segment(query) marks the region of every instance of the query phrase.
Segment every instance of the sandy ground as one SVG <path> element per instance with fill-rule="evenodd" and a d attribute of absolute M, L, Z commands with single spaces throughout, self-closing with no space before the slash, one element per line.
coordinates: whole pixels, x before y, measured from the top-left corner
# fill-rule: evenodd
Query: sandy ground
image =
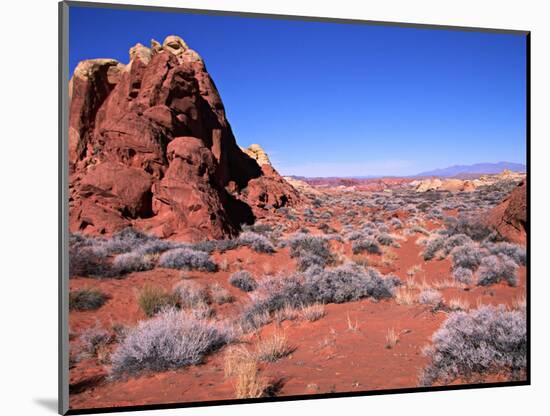
<path fill-rule="evenodd" d="M 444 310 L 432 311 L 429 306 L 400 304 L 394 299 L 379 301 L 364 299 L 356 302 L 325 305 L 325 317 L 313 322 L 300 320 L 272 322 L 253 334 L 242 338 L 241 342 L 251 346 L 274 331 L 283 332 L 294 349 L 291 354 L 275 362 L 261 364 L 260 374 L 277 386 L 278 396 L 418 387 L 418 375 L 427 362 L 421 351 L 449 314 Z M 110 380 L 108 358 L 98 357 L 83 359 L 70 368 L 70 408 L 77 409 L 167 403 L 192 402 L 235 398 L 234 379 L 224 377 L 224 349 L 206 357 L 203 364 L 172 371 L 136 376 L 121 380 Z M 420 234 L 401 235 L 398 247 L 387 248 L 385 255 L 352 255 L 350 242 L 331 242 L 331 249 L 342 257 L 365 261 L 383 273 L 393 273 L 399 277 L 416 297 L 420 287 L 431 287 L 440 291 L 447 305 L 453 298 L 465 301 L 473 308 L 481 304 L 511 304 L 525 295 L 526 279 L 525 266 L 519 269 L 520 283 L 516 288 L 501 283 L 486 287 L 473 286 L 463 287 L 452 283 L 450 259 L 425 261 L 421 257 L 422 248 L 418 241 Z M 170 289 L 181 280 L 181 271 L 157 268 L 151 271 L 132 273 L 123 279 L 104 279 L 74 278 L 69 281 L 71 290 L 94 287 L 109 295 L 108 301 L 99 310 L 82 312 L 70 311 L 71 346 L 76 347 L 78 335 L 88 328 L 96 326 L 108 329 L 118 325 L 132 326 L 146 317 L 137 304 L 138 293 L 146 284 Z M 228 283 L 228 277 L 238 269 L 246 269 L 256 276 L 277 272 L 292 272 L 297 267 L 287 248 L 278 249 L 275 254 L 259 254 L 245 247 L 211 255 L 215 262 L 228 265 L 216 273 L 188 272 L 186 277 L 202 284 L 218 283 L 231 292 L 235 299 L 233 303 L 214 306 L 217 317 L 237 317 L 248 300 L 248 295 Z M 327 223 L 336 230 L 341 229 L 340 217 L 348 207 L 330 207 L 334 215 Z M 292 232 L 304 226 L 311 228 L 312 233 L 322 233 L 299 218 L 288 223 L 287 231 Z M 386 348 L 386 334 L 392 328 L 398 335 L 398 343 L 392 348 Z M 440 222 L 427 220 L 421 225 L 429 230 L 439 227 Z M 408 273 L 414 265 L 421 268 L 413 274 Z M 448 211 L 446 215 L 457 215 L 456 211 Z"/>

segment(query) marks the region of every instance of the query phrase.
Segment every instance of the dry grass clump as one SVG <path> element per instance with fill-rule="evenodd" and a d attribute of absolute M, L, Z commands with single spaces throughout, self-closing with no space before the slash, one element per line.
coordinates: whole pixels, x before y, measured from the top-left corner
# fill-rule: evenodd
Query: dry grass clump
<path fill-rule="evenodd" d="M 225 377 L 235 377 L 234 384 L 236 398 L 253 398 L 264 397 L 269 387 L 268 381 L 264 378 L 260 377 L 258 358 L 245 347 L 241 345 L 232 347 L 228 349 L 225 356 L 224 369 Z"/>
<path fill-rule="evenodd" d="M 220 305 L 227 303 L 230 303 L 234 301 L 234 299 L 230 292 L 218 283 L 214 283 L 209 286 L 209 296 L 212 301 L 217 304 Z"/>
<path fill-rule="evenodd" d="M 453 311 L 465 311 L 469 309 L 470 305 L 468 301 L 464 299 L 458 298 L 452 298 L 449 302 L 448 307 Z"/>
<path fill-rule="evenodd" d="M 395 262 L 399 259 L 399 257 L 393 250 L 389 249 L 385 246 L 382 250 L 382 257 L 381 261 L 384 266 L 389 267 L 393 266 Z"/>
<path fill-rule="evenodd" d="M 284 333 L 280 332 L 274 332 L 272 335 L 259 341 L 256 346 L 256 356 L 261 361 L 274 362 L 290 354 L 295 349 L 290 346 Z"/>
<path fill-rule="evenodd" d="M 387 331 L 386 335 L 386 339 L 385 348 L 390 349 L 392 349 L 399 341 L 399 333 L 393 328 L 389 328 Z"/>
<path fill-rule="evenodd" d="M 409 277 L 413 277 L 422 270 L 422 265 L 418 264 L 411 267 L 407 270 L 407 274 Z"/>
<path fill-rule="evenodd" d="M 299 310 L 294 308 L 290 306 L 285 306 L 284 308 L 277 310 L 274 314 L 274 318 L 277 323 L 280 323 L 286 320 L 291 321 L 297 320 L 299 318 L 300 314 Z"/>
<path fill-rule="evenodd" d="M 229 271 L 229 264 L 228 260 L 224 258 L 225 259 L 221 260 L 218 266 L 220 271 L 226 272 Z"/>
<path fill-rule="evenodd" d="M 304 307 L 300 310 L 302 318 L 308 321 L 312 322 L 316 321 L 320 319 L 326 315 L 325 307 L 321 304 L 312 304 Z"/>
<path fill-rule="evenodd" d="M 359 324 L 357 319 L 354 321 L 351 320 L 349 313 L 347 315 L 347 326 L 349 331 L 355 332 L 359 331 Z"/>
<path fill-rule="evenodd" d="M 525 294 L 517 297 L 512 301 L 512 305 L 513 309 L 525 310 L 526 308 L 527 303 Z"/>
<path fill-rule="evenodd" d="M 426 305 L 430 305 L 433 311 L 440 309 L 443 305 L 443 299 L 441 294 L 439 291 L 432 289 L 424 289 L 419 293 L 418 298 L 419 303 Z"/>
<path fill-rule="evenodd" d="M 407 287 L 401 287 L 396 290 L 396 303 L 400 305 L 410 305 L 414 304 L 415 300 L 415 295 L 413 291 L 409 288 Z"/>
<path fill-rule="evenodd" d="M 175 307 L 178 303 L 178 299 L 176 295 L 167 291 L 160 287 L 147 285 L 143 287 L 138 296 L 138 304 L 147 317 L 151 317 L 168 307 Z"/>
<path fill-rule="evenodd" d="M 437 280 L 432 283 L 432 287 L 439 290 L 443 289 L 452 288 L 458 288 L 462 287 L 460 283 L 455 280 L 446 278 L 448 279 L 441 279 Z"/>

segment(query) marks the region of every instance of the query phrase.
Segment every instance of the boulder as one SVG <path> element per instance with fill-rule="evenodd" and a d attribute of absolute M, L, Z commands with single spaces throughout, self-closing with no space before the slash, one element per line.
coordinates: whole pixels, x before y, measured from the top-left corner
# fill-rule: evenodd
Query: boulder
<path fill-rule="evenodd" d="M 507 198 L 489 212 L 486 218 L 486 223 L 496 231 L 500 236 L 509 241 L 521 244 L 526 244 L 527 236 L 527 189 L 526 180 L 523 180 L 511 193 Z"/>

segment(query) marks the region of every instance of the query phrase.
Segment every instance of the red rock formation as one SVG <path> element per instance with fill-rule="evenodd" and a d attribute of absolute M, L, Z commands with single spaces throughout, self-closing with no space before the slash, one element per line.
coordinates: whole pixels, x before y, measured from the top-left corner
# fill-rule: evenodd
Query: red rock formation
<path fill-rule="evenodd" d="M 109 59 L 83 61 L 78 65 L 70 84 L 69 158 L 70 166 L 70 231 L 96 234 L 111 233 L 129 225 L 166 237 L 178 237 L 190 240 L 233 236 L 242 222 L 251 222 L 260 211 L 299 202 L 299 195 L 274 169 L 266 170 L 239 148 L 225 115 L 225 110 L 218 92 L 201 58 L 178 37 L 170 36 L 161 45 L 153 40 L 151 49 L 139 44 L 130 49 L 130 64 L 124 65 Z"/>
<path fill-rule="evenodd" d="M 523 180 L 511 193 L 507 198 L 494 208 L 490 212 L 487 218 L 487 224 L 496 230 L 501 236 L 510 241 L 521 244 L 526 244 L 527 210 L 527 203 L 526 180 Z"/>

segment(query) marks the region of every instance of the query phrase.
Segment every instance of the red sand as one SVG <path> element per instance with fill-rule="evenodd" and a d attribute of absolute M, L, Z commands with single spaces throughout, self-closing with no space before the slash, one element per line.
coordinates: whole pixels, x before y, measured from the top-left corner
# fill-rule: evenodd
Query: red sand
<path fill-rule="evenodd" d="M 279 383 L 278 396 L 414 387 L 418 385 L 418 374 L 427 362 L 421 351 L 448 315 L 443 311 L 433 312 L 425 305 L 398 305 L 394 299 L 377 302 L 367 299 L 356 302 L 325 305 L 325 317 L 313 322 L 296 320 L 269 324 L 247 339 L 252 341 L 277 329 L 283 331 L 295 350 L 288 357 L 261 366 L 261 375 Z M 145 375 L 114 381 L 107 379 L 109 367 L 95 359 L 82 360 L 71 369 L 71 409 L 230 399 L 235 397 L 233 380 L 224 378 L 224 349 L 205 358 L 204 364 L 178 370 Z M 472 286 L 466 289 L 444 283 L 451 281 L 451 262 L 447 259 L 424 262 L 421 256 L 422 246 L 415 241 L 423 236 L 415 233 L 398 242 L 401 247 L 387 249 L 393 253 L 389 263 L 384 264 L 382 255 L 357 255 L 384 273 L 394 273 L 407 283 L 407 271 L 419 264 L 421 268 L 410 281 L 420 285 L 425 283 L 441 291 L 446 303 L 455 297 L 467 301 L 471 307 L 481 304 L 511 304 L 525 294 L 526 276 L 525 266 L 520 268 L 520 283 L 517 288 L 499 284 L 488 287 Z M 76 278 L 69 281 L 71 290 L 94 286 L 109 295 L 109 301 L 97 311 L 70 312 L 70 330 L 75 335 L 97 324 L 109 330 L 114 324 L 133 325 L 145 318 L 137 303 L 137 293 L 147 283 L 169 289 L 181 279 L 179 271 L 158 268 L 151 271 L 134 273 L 121 280 Z M 294 271 L 296 266 L 287 249 L 278 249 L 274 255 L 256 253 L 245 247 L 222 253 L 214 253 L 213 258 L 218 264 L 227 263 L 228 269 L 214 273 L 188 272 L 189 278 L 204 284 L 217 282 L 230 291 L 237 301 L 233 303 L 215 307 L 218 317 L 236 317 L 249 296 L 228 284 L 228 278 L 231 273 L 242 268 L 258 276 Z M 331 251 L 352 258 L 350 243 L 331 242 Z M 393 328 L 399 335 L 399 342 L 391 349 L 385 348 L 387 332 Z M 338 230 L 342 227 L 338 219 L 346 207 L 333 207 L 334 219 L 326 223 Z M 317 234 L 321 233 L 316 227 L 297 220 L 288 230 L 296 230 L 305 225 Z M 438 228 L 440 223 L 429 221 L 421 225 L 428 229 Z"/>

